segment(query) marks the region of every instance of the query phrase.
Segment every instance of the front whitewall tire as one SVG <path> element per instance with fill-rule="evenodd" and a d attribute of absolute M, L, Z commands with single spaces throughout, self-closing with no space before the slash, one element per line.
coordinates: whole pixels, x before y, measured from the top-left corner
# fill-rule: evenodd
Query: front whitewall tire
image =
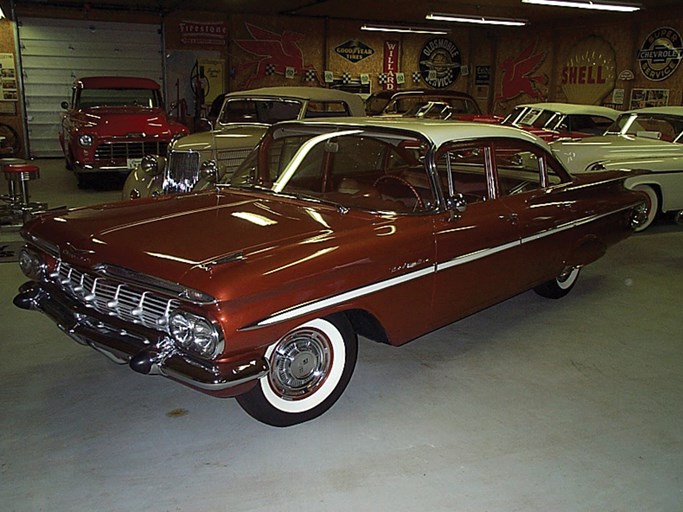
<path fill-rule="evenodd" d="M 357 336 L 345 314 L 340 313 L 308 321 L 292 330 L 268 348 L 265 355 L 269 365 L 269 372 L 252 389 L 236 398 L 241 407 L 254 418 L 267 424 L 280 427 L 301 423 L 318 417 L 334 405 L 343 392 L 351 378 L 357 359 Z"/>
<path fill-rule="evenodd" d="M 323 401 L 329 397 L 341 380 L 345 361 L 344 341 L 341 334 L 334 325 L 324 319 L 316 319 L 297 327 L 297 331 L 310 329 L 319 332 L 328 340 L 331 350 L 329 365 L 323 380 L 317 385 L 315 390 L 300 398 L 291 397 L 285 398 L 282 392 L 277 392 L 273 380 L 273 375 L 261 379 L 259 384 L 266 399 L 273 407 L 288 413 L 302 413 L 320 405 Z M 266 357 L 272 368 L 276 366 L 278 357 L 276 351 L 282 346 L 282 340 L 275 344 L 271 345 L 266 353 Z"/>

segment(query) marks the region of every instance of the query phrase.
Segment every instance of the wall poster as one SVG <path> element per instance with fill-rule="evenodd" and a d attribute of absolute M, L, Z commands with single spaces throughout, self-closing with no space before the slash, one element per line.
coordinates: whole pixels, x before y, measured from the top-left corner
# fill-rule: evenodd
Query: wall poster
<path fill-rule="evenodd" d="M 383 72 L 385 76 L 382 85 L 384 90 L 395 90 L 397 87 L 396 75 L 398 71 L 399 49 L 399 41 L 385 41 L 384 44 Z"/>
<path fill-rule="evenodd" d="M 649 107 L 667 106 L 669 103 L 669 89 L 654 89 L 634 88 L 631 94 L 630 109 Z"/>
<path fill-rule="evenodd" d="M 14 58 L 14 54 L 10 53 L 0 53 L 0 114 L 9 114 L 16 115 L 17 111 L 18 91 L 16 71 Z"/>

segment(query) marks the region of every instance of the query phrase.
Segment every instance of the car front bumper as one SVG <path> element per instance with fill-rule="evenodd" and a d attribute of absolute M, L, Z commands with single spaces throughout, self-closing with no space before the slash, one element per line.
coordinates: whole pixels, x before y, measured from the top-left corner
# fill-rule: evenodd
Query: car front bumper
<path fill-rule="evenodd" d="M 245 354 L 233 359 L 209 361 L 193 357 L 178 350 L 165 334 L 142 326 L 131 325 L 116 318 L 102 314 L 71 298 L 54 285 L 30 281 L 21 286 L 13 302 L 19 308 L 41 311 L 54 321 L 62 331 L 78 343 L 89 346 L 119 364 L 127 364 L 138 373 L 153 375 L 161 375 L 210 394 L 231 395 L 230 389 L 242 386 L 265 376 L 269 369 L 265 358 L 259 354 Z"/>

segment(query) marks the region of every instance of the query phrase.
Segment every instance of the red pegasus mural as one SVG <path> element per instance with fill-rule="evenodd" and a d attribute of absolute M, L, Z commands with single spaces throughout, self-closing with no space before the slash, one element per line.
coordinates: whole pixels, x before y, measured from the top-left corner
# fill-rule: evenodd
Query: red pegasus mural
<path fill-rule="evenodd" d="M 316 71 L 313 66 L 305 64 L 303 53 L 298 44 L 305 38 L 304 34 L 284 30 L 281 34 L 245 22 L 246 28 L 252 39 L 240 39 L 234 41 L 237 46 L 257 58 L 238 67 L 238 72 L 256 66 L 256 70 L 246 82 L 246 87 L 251 87 L 254 82 L 260 81 L 272 74 L 285 74 L 287 68 L 292 68 L 299 74 L 308 70 Z"/>
<path fill-rule="evenodd" d="M 535 76 L 530 76 L 540 65 L 545 60 L 546 52 L 534 52 L 538 42 L 534 42 L 524 49 L 517 57 L 505 60 L 501 66 L 503 73 L 501 92 L 496 98 L 497 101 L 505 101 L 516 97 L 522 94 L 525 94 L 535 99 L 541 100 L 542 96 L 537 87 L 538 83 L 547 84 L 547 77 L 543 75 Z"/>

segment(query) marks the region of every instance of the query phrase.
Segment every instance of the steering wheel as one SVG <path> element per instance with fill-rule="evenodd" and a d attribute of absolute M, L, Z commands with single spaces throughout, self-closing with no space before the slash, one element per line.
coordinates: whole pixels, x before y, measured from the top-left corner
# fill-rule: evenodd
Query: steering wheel
<path fill-rule="evenodd" d="M 376 179 L 374 183 L 373 182 L 373 187 L 377 187 L 378 184 L 383 181 L 391 180 L 395 181 L 404 186 L 408 188 L 416 198 L 416 203 L 414 207 L 413 206 L 413 211 L 424 208 L 424 203 L 420 195 L 417 191 L 413 185 L 403 178 L 393 175 L 386 174 Z"/>

